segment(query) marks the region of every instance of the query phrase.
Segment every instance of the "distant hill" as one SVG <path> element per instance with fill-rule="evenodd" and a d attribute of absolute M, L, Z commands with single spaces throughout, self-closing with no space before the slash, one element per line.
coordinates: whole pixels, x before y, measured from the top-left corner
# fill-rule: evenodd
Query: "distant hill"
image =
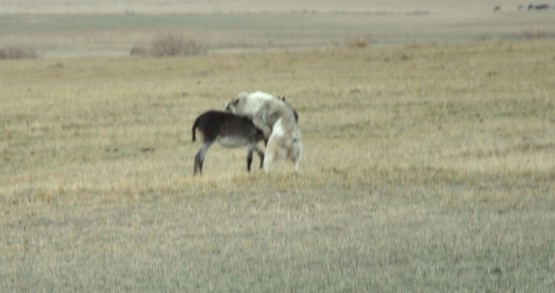
<path fill-rule="evenodd" d="M 375 0 L 371 1 L 359 0 L 282 0 L 278 1 L 272 0 L 190 0 L 186 1 L 178 0 L 123 0 L 119 1 L 107 0 L 84 0 L 78 1 L 56 0 L 0 0 L 0 14 L 11 13 L 60 13 L 64 14 L 73 13 L 118 13 L 131 14 L 135 13 L 148 14 L 173 13 L 260 12 L 309 11 L 335 11 L 358 12 L 374 12 L 379 11 L 386 12 L 435 11 L 493 11 L 495 6 L 500 10 L 517 10 L 518 5 L 528 5 L 525 0 L 477 0 L 461 1 L 439 0 Z"/>

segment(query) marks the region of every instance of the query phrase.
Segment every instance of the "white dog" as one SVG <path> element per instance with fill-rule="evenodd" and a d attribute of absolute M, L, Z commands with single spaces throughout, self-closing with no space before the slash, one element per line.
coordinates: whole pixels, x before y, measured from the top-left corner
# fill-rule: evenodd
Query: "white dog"
<path fill-rule="evenodd" d="M 293 109 L 283 100 L 263 92 L 255 92 L 253 93 L 241 93 L 234 99 L 226 104 L 226 109 L 237 115 L 250 118 L 255 126 L 260 129 L 268 140 L 264 161 L 264 168 L 267 173 L 272 163 L 286 159 L 290 159 L 295 165 L 295 169 L 297 172 L 302 154 L 302 150 L 301 135 L 298 127 L 295 113 Z"/>

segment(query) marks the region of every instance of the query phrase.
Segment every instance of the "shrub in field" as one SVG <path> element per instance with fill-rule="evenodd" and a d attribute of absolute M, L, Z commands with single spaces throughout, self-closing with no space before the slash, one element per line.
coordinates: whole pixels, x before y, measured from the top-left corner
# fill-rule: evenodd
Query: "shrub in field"
<path fill-rule="evenodd" d="M 135 56 L 149 56 L 151 55 L 151 51 L 149 47 L 148 46 L 140 45 L 135 45 L 130 51 L 130 55 Z"/>
<path fill-rule="evenodd" d="M 38 58 L 38 54 L 35 50 L 25 49 L 17 47 L 3 47 L 5 48 L 0 48 L 0 59 L 34 59 Z"/>
<path fill-rule="evenodd" d="M 357 36 L 359 37 L 355 37 L 347 38 L 345 41 L 345 46 L 349 48 L 364 48 L 368 46 L 368 42 L 367 38 L 362 36 Z"/>
<path fill-rule="evenodd" d="M 130 52 L 131 55 L 148 56 L 162 57 L 169 56 L 179 56 L 198 55 L 205 54 L 207 50 L 207 46 L 199 41 L 179 35 L 173 34 L 162 34 L 157 36 L 151 41 L 149 46 L 141 46 L 139 45 L 132 48 Z"/>

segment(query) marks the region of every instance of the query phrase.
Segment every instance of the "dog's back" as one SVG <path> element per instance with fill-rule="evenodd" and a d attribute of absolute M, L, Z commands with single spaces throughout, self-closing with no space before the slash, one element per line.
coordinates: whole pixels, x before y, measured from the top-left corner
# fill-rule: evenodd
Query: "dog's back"
<path fill-rule="evenodd" d="M 253 93 L 242 93 L 226 105 L 226 109 L 230 110 L 236 114 L 251 118 L 254 125 L 263 131 L 268 140 L 264 164 L 264 170 L 268 171 L 272 163 L 285 159 L 289 159 L 294 162 L 297 171 L 302 153 L 302 147 L 300 131 L 297 122 L 298 117 L 292 107 L 283 100 L 261 92 L 255 92 Z"/>

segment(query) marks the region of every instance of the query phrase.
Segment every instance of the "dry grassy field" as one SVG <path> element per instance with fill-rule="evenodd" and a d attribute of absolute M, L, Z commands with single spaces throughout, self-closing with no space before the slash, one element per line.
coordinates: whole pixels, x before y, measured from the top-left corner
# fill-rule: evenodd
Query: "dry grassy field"
<path fill-rule="evenodd" d="M 537 13 L 516 10 L 518 0 L 503 1 L 503 10 L 493 13 L 494 1 L 447 2 L 434 0 L 404 1 L 317 1 L 232 1 L 130 1 L 0 1 L 0 45 L 36 49 L 42 57 L 34 60 L 0 60 L 0 292 L 100 292 L 104 291 L 191 292 L 555 292 L 555 66 L 553 11 Z M 258 169 L 246 173 L 246 148 L 230 150 L 216 145 L 208 151 L 202 176 L 193 177 L 193 157 L 202 144 L 191 141 L 191 127 L 196 116 L 209 109 L 220 109 L 239 92 L 261 90 L 285 97 L 299 112 L 304 151 L 298 175 L 290 163 L 281 163 L 268 174 Z M 185 34 L 209 45 L 207 55 L 174 58 L 128 57 L 129 49 L 162 32 Z M 368 43 L 366 48 L 352 48 L 344 41 L 362 36 Z"/>
<path fill-rule="evenodd" d="M 555 291 L 555 82 L 555 41 L 492 42 L 458 45 L 431 45 L 376 49 L 336 49 L 308 51 L 210 55 L 179 58 L 82 58 L 3 61 L 0 67 L 1 84 L 0 99 L 0 286 L 3 291 L 286 291 L 365 292 L 428 291 L 545 292 Z M 207 109 L 218 109 L 239 91 L 262 90 L 286 97 L 299 113 L 305 151 L 298 176 L 293 174 L 291 164 L 282 163 L 268 175 L 257 169 L 248 174 L 245 169 L 246 149 L 228 150 L 215 145 L 208 153 L 203 177 L 192 177 L 194 155 L 201 143 L 190 142 L 193 119 Z"/>

